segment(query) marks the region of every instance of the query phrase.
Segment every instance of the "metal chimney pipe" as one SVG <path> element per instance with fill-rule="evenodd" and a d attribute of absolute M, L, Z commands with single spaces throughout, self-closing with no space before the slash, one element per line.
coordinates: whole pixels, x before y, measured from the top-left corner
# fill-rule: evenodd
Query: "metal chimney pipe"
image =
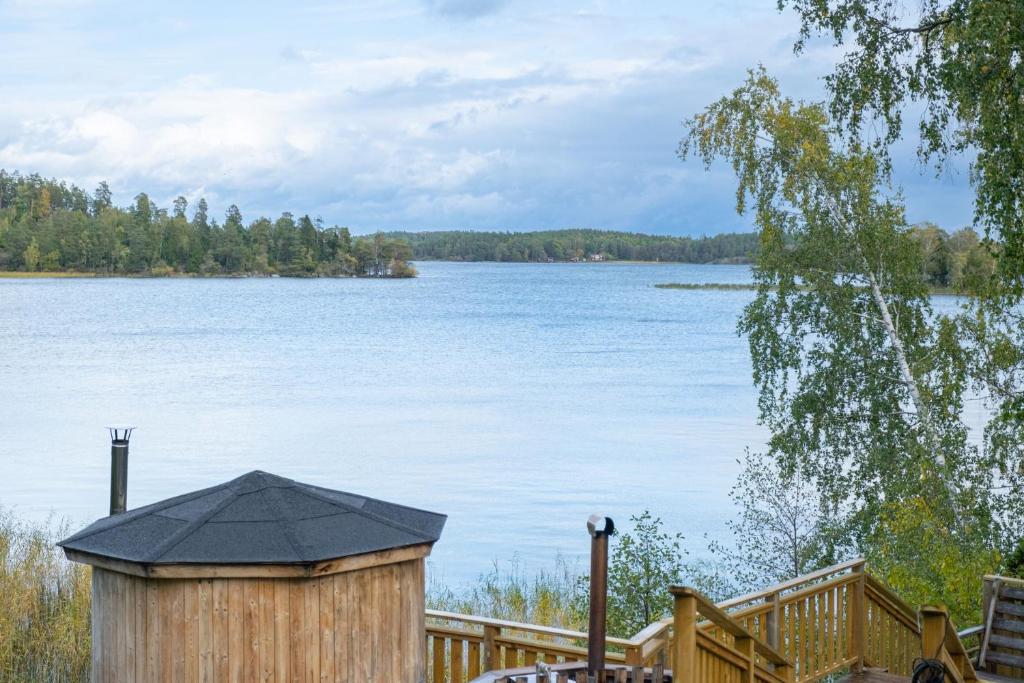
<path fill-rule="evenodd" d="M 122 513 L 126 511 L 127 477 L 129 442 L 133 427 L 109 427 L 111 439 L 110 507 L 110 516 Z"/>
<path fill-rule="evenodd" d="M 597 676 L 603 668 L 606 645 L 607 583 L 608 563 L 608 537 L 614 533 L 614 523 L 611 518 L 593 514 L 587 521 L 587 528 L 592 538 L 591 553 L 588 642 L 588 674 Z"/>

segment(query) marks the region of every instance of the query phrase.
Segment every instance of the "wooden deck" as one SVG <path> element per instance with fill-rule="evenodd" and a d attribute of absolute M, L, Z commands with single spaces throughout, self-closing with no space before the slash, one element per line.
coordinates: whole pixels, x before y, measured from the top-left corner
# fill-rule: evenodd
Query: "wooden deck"
<path fill-rule="evenodd" d="M 866 668 L 862 672 L 849 674 L 839 679 L 839 683 L 905 683 L 911 680 L 910 678 L 891 674 L 882 669 Z"/>

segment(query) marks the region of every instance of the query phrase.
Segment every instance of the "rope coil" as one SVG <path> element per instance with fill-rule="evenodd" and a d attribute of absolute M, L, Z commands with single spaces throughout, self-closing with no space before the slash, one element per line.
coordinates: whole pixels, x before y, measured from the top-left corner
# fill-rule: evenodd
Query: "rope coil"
<path fill-rule="evenodd" d="M 912 683 L 944 683 L 946 676 L 946 670 L 944 664 L 940 661 L 933 659 L 918 658 L 914 660 L 912 679 Z"/>

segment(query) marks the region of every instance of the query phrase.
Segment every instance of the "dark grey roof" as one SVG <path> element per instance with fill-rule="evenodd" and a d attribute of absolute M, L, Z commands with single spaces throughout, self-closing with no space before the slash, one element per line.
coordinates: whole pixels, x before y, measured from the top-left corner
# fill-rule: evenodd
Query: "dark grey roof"
<path fill-rule="evenodd" d="M 180 496 L 98 520 L 80 532 L 58 543 L 64 548 L 144 564 L 301 564 L 438 541 L 447 516 L 360 496 L 304 484 L 256 470 L 224 484 Z"/>

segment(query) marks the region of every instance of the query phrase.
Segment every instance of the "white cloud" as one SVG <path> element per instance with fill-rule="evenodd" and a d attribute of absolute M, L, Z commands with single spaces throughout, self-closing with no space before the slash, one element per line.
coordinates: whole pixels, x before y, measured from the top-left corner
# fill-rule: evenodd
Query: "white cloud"
<path fill-rule="evenodd" d="M 353 10 L 297 6 L 275 21 L 246 16 L 230 37 L 198 10 L 172 17 L 186 32 L 126 46 L 83 31 L 75 35 L 74 54 L 39 54 L 30 28 L 16 35 L 11 56 L 25 77 L 0 76 L 10 103 L 0 106 L 0 167 L 36 171 L 88 184 L 109 178 L 121 201 L 144 189 L 157 198 L 206 193 L 214 212 L 235 201 L 247 216 L 291 210 L 323 215 L 327 221 L 366 227 L 417 226 L 537 227 L 582 224 L 664 230 L 708 229 L 706 215 L 717 212 L 723 224 L 734 225 L 730 193 L 700 189 L 701 173 L 684 179 L 673 149 L 682 132 L 678 121 L 739 82 L 745 69 L 761 61 L 799 87 L 815 92 L 814 66 L 835 56 L 828 47 L 815 46 L 815 55 L 798 63 L 789 51 L 794 23 L 770 10 L 732 17 L 722 8 L 704 14 L 671 6 L 645 14 L 630 7 L 614 13 L 599 6 L 567 11 L 494 4 L 485 22 L 436 22 L 400 3 L 381 0 Z M 73 62 L 89 65 L 80 81 L 69 82 L 60 69 Z M 457 16 L 464 3 L 434 3 L 433 12 Z M 120 85 L 122 72 L 137 77 Z M 0 5 L 0 19 L 12 5 Z"/>

